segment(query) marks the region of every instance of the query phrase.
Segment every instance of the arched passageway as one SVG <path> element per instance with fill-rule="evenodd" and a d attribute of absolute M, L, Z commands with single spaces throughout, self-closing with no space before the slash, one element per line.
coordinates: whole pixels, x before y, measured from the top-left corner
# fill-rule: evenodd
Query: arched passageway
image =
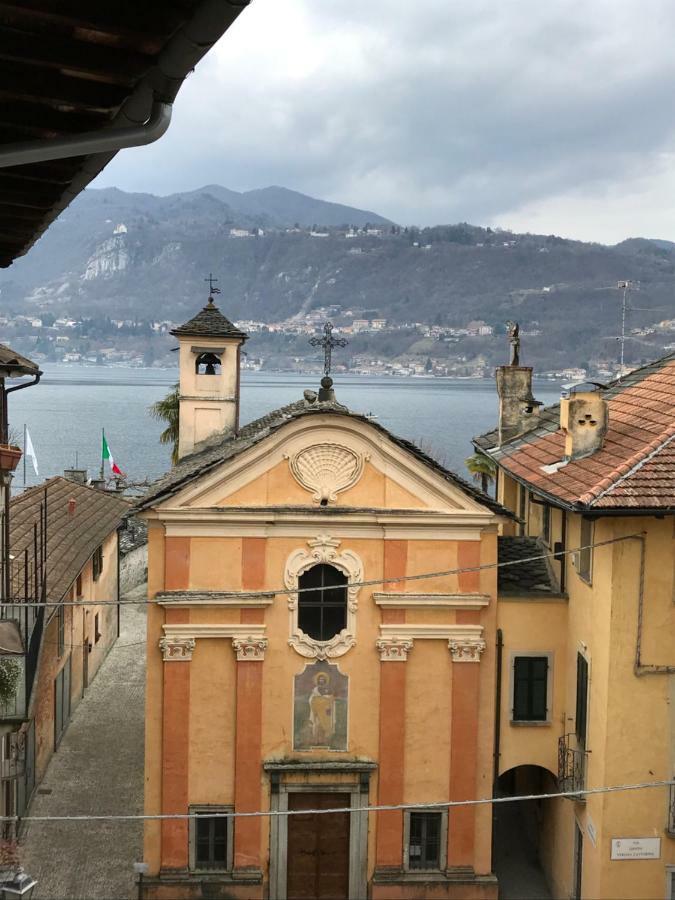
<path fill-rule="evenodd" d="M 542 838 L 546 832 L 547 805 L 551 801 L 535 799 L 495 804 L 494 869 L 499 881 L 499 900 L 550 900 L 551 896 L 540 860 Z M 499 777 L 497 785 L 497 796 L 516 796 L 551 793 L 557 791 L 557 782 L 554 775 L 542 766 L 522 765 L 508 770 Z"/>

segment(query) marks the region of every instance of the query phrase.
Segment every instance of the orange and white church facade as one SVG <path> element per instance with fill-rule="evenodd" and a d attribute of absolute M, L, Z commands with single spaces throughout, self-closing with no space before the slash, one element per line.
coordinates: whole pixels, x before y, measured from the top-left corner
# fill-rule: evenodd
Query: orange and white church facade
<path fill-rule="evenodd" d="M 139 503 L 149 531 L 145 794 L 145 814 L 188 816 L 146 820 L 142 895 L 149 898 L 497 898 L 497 882 L 491 871 L 491 805 L 442 808 L 433 804 L 492 795 L 495 677 L 496 568 L 498 523 L 508 514 L 502 507 L 375 422 L 342 406 L 327 377 L 319 390 L 240 428 L 239 423 L 239 353 L 245 337 L 210 302 L 193 320 L 175 330 L 180 356 L 180 461 Z M 418 574 L 472 570 L 417 580 Z"/>

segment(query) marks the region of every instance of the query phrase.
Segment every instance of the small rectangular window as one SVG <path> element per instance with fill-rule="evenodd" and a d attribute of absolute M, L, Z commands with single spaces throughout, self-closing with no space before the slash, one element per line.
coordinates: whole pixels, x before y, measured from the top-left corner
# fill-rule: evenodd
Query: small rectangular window
<path fill-rule="evenodd" d="M 76 579 L 76 586 L 75 590 L 77 599 L 81 599 L 83 595 L 82 575 L 79 573 Z"/>
<path fill-rule="evenodd" d="M 221 814 L 234 811 L 232 807 L 216 806 L 190 807 L 190 812 L 196 815 L 190 821 L 190 868 L 196 870 L 204 870 L 227 871 L 232 868 L 233 828 L 233 819 Z M 213 815 L 217 813 L 222 815 Z"/>
<path fill-rule="evenodd" d="M 578 553 L 578 575 L 590 584 L 592 579 L 593 549 L 592 545 L 594 538 L 594 524 L 592 520 L 586 517 L 582 517 L 580 529 L 579 547 L 585 549 L 580 549 Z"/>
<path fill-rule="evenodd" d="M 102 545 L 100 545 L 93 554 L 92 561 L 92 568 L 93 580 L 97 581 L 102 572 L 103 566 L 103 560 Z"/>
<path fill-rule="evenodd" d="M 431 870 L 438 871 L 445 867 L 447 832 L 447 814 L 442 811 L 411 811 L 406 813 L 405 832 L 406 841 L 405 854 L 405 865 L 408 870 Z"/>
<path fill-rule="evenodd" d="M 95 616 L 94 623 L 95 643 L 98 643 L 102 635 L 100 629 L 99 625 L 100 625 L 99 613 L 96 613 Z"/>
<path fill-rule="evenodd" d="M 547 701 L 549 660 L 547 656 L 519 656 L 514 659 L 513 697 L 513 721 L 547 721 L 548 717 Z"/>

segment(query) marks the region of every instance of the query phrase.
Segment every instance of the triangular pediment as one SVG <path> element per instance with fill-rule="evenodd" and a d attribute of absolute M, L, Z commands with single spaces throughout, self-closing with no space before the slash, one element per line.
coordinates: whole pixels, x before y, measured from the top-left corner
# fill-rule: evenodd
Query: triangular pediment
<path fill-rule="evenodd" d="M 294 507 L 358 509 L 375 513 L 410 510 L 493 518 L 495 514 L 470 491 L 421 459 L 413 452 L 392 439 L 385 430 L 356 417 L 312 415 L 293 421 L 200 476 L 159 506 L 165 509 L 250 509 Z"/>

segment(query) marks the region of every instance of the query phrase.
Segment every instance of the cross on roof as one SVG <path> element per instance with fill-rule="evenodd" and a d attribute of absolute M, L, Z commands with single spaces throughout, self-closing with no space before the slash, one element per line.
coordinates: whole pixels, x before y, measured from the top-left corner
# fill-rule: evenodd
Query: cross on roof
<path fill-rule="evenodd" d="M 218 294 L 221 292 L 220 289 L 214 286 L 219 279 L 213 277 L 211 272 L 209 276 L 203 280 L 209 282 L 209 293 L 211 297 L 214 294 Z"/>
<path fill-rule="evenodd" d="M 324 334 L 322 338 L 317 337 L 311 338 L 308 342 L 313 346 L 320 346 L 324 348 L 324 373 L 327 377 L 331 372 L 332 353 L 333 347 L 345 347 L 349 342 L 343 338 L 334 338 L 332 335 L 333 326 L 331 322 L 326 322 L 323 329 Z"/>

